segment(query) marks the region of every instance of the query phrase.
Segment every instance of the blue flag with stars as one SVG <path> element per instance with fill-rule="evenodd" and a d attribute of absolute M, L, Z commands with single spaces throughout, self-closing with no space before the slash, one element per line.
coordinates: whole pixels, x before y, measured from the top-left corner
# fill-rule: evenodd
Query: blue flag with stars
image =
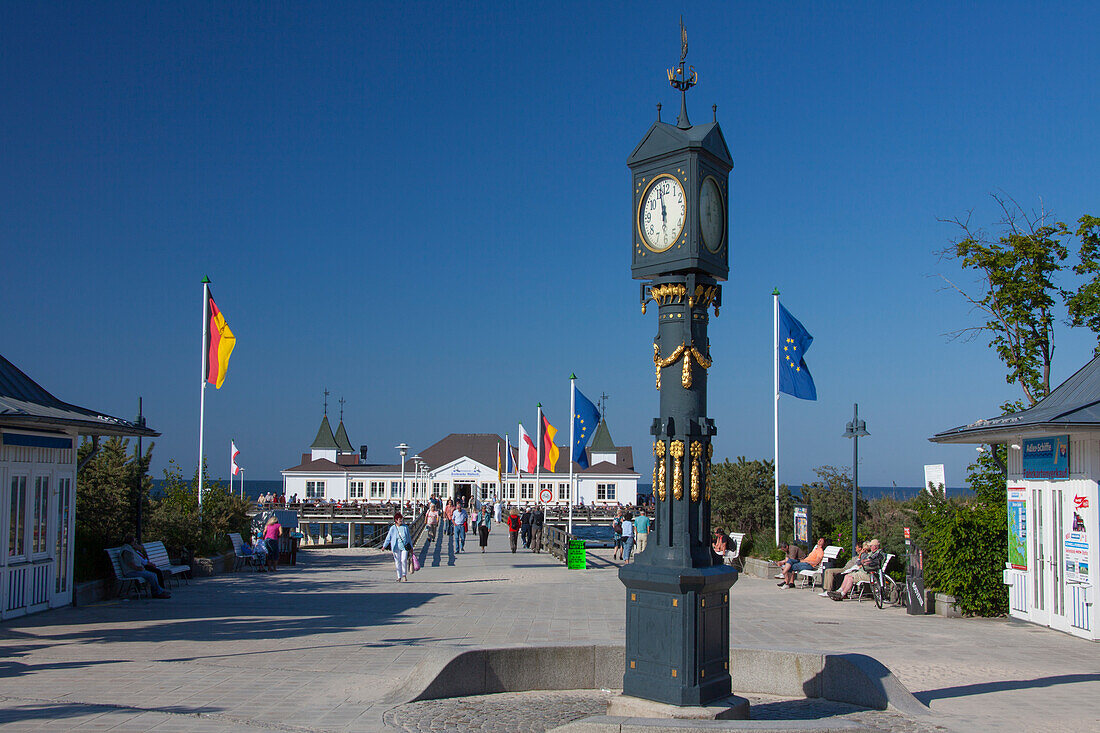
<path fill-rule="evenodd" d="M 573 418 L 573 433 L 572 460 L 585 469 L 590 468 L 585 448 L 599 421 L 601 415 L 595 405 L 578 390 L 574 388 L 575 395 L 574 399 L 575 407 Z"/>
<path fill-rule="evenodd" d="M 816 400 L 817 396 L 815 384 L 804 360 L 804 355 L 812 343 L 813 338 L 801 323 L 779 303 L 779 348 L 777 357 L 779 361 L 779 391 L 801 399 Z"/>

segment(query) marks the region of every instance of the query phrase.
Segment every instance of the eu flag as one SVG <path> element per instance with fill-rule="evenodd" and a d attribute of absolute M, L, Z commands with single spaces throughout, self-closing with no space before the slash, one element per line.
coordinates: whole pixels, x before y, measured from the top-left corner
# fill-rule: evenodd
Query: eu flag
<path fill-rule="evenodd" d="M 804 360 L 804 355 L 812 343 L 813 338 L 799 321 L 779 303 L 779 349 L 777 355 L 779 366 L 779 391 L 801 399 L 816 400 L 817 396 L 813 379 Z"/>
<path fill-rule="evenodd" d="M 573 435 L 572 460 L 585 469 L 590 466 L 585 448 L 599 421 L 600 414 L 595 405 L 578 390 L 574 388 L 574 400 L 575 408 L 573 416 Z"/>

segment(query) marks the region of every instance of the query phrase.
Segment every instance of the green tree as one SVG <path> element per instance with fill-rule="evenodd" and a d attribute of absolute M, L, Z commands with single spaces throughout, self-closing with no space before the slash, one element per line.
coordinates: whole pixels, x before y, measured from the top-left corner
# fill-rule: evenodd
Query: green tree
<path fill-rule="evenodd" d="M 829 543 L 851 548 L 852 484 L 850 469 L 830 466 L 822 466 L 814 469 L 817 479 L 811 483 L 802 485 L 802 499 L 811 506 L 814 540 L 818 537 L 826 537 Z M 857 488 L 856 501 L 857 522 L 862 526 L 869 514 L 869 504 Z"/>
<path fill-rule="evenodd" d="M 224 551 L 231 546 L 228 537 L 228 532 L 239 532 L 246 537 L 250 531 L 252 503 L 233 494 L 225 482 L 204 477 L 203 502 L 200 518 L 197 497 L 198 474 L 196 470 L 190 481 L 184 480 L 181 467 L 171 460 L 164 471 L 164 482 L 162 495 L 154 501 L 150 512 L 148 536 L 161 540 L 173 555 L 188 553 L 200 556 L 210 555 Z M 204 476 L 209 476 L 204 465 Z"/>
<path fill-rule="evenodd" d="M 774 462 L 766 460 L 749 460 L 739 456 L 734 463 L 728 460 L 713 465 L 711 471 L 711 496 L 712 526 L 722 528 L 727 532 L 746 533 L 746 539 L 742 549 L 744 554 L 751 553 L 765 555 L 775 547 L 774 534 Z M 792 500 L 788 485 L 780 484 L 780 528 L 782 537 L 790 537 L 792 530 Z"/>
<path fill-rule="evenodd" d="M 146 474 L 154 444 L 149 445 L 143 456 L 136 456 L 129 451 L 129 440 L 113 437 L 101 444 L 93 457 L 93 443 L 87 440 L 78 447 L 78 470 L 76 497 L 76 526 L 74 548 L 74 577 L 79 582 L 109 575 L 110 570 L 104 549 L 119 545 L 128 534 L 135 532 L 136 510 L 139 499 L 143 504 L 143 514 L 149 505 L 150 480 Z M 144 477 L 139 484 L 138 475 Z"/>

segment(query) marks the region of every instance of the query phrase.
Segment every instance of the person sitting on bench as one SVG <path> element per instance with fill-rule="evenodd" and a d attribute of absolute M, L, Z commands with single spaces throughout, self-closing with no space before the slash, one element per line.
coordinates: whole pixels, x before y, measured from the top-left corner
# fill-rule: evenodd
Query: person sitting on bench
<path fill-rule="evenodd" d="M 164 589 L 162 572 L 154 565 L 150 563 L 142 551 L 135 549 L 136 542 L 133 535 L 127 535 L 123 544 L 120 548 L 119 557 L 121 570 L 124 577 L 141 577 L 149 584 L 153 598 L 170 598 L 171 594 Z"/>
<path fill-rule="evenodd" d="M 785 573 L 785 581 L 789 587 L 794 587 L 794 582 L 799 571 L 804 570 L 815 570 L 824 558 L 824 552 L 826 541 L 824 538 L 820 538 L 815 547 L 803 561 L 791 563 Z"/>
<path fill-rule="evenodd" d="M 880 541 L 876 539 L 871 539 L 863 553 L 862 553 L 855 569 L 847 573 L 843 580 L 839 591 L 829 591 L 829 597 L 836 601 L 840 601 L 849 596 L 855 584 L 861 582 L 869 582 L 873 573 L 878 572 L 886 556 L 880 548 Z"/>

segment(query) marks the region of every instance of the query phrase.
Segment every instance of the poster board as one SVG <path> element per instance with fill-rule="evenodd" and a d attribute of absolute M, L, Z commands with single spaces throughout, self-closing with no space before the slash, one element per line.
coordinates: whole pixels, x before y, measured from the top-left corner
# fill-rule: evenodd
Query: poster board
<path fill-rule="evenodd" d="M 1066 580 L 1070 582 L 1089 583 L 1089 530 L 1087 523 L 1090 517 L 1088 496 L 1079 492 L 1071 497 L 1067 497 L 1068 505 L 1065 514 L 1067 520 L 1063 538 L 1063 544 Z"/>
<path fill-rule="evenodd" d="M 1070 472 L 1069 435 L 1063 435 L 1023 440 L 1022 457 L 1022 473 L 1024 479 L 1041 479 L 1050 480 L 1069 479 Z"/>
<path fill-rule="evenodd" d="M 1024 488 L 1010 487 L 1007 491 L 1008 545 L 1008 561 L 1012 569 L 1027 571 L 1027 505 L 1027 492 Z"/>
<path fill-rule="evenodd" d="M 810 514 L 809 507 L 805 505 L 795 505 L 793 518 L 794 536 L 794 542 L 806 545 L 810 544 Z"/>
<path fill-rule="evenodd" d="M 923 489 L 928 491 L 929 483 L 945 491 L 945 469 L 944 464 L 930 464 L 924 466 L 924 480 Z"/>

